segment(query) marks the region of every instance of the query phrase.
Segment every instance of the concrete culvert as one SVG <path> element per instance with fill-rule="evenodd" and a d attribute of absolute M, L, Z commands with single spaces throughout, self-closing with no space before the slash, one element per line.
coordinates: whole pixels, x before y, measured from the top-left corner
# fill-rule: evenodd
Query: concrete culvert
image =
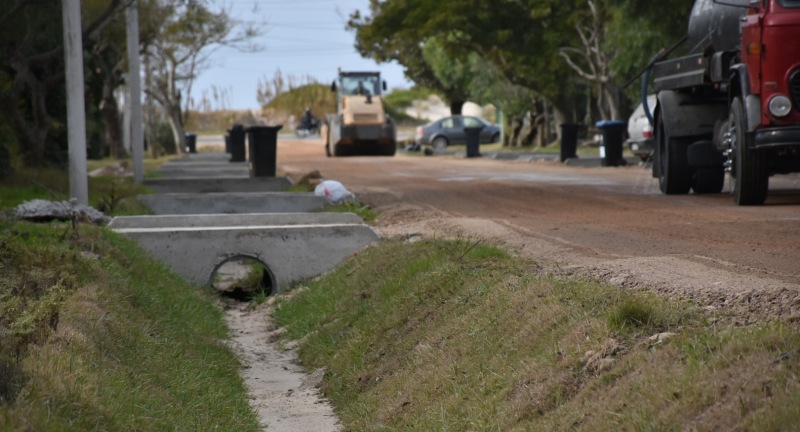
<path fill-rule="evenodd" d="M 268 296 L 273 294 L 275 285 L 274 275 L 266 264 L 257 258 L 244 255 L 237 255 L 229 258 L 216 266 L 211 276 L 210 285 L 223 297 L 243 302 L 247 302 L 258 296 Z"/>

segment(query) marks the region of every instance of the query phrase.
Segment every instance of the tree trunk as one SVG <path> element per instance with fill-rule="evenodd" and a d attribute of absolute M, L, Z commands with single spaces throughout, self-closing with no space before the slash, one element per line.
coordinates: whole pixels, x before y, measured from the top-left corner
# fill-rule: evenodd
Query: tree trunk
<path fill-rule="evenodd" d="M 168 119 L 173 135 L 176 147 L 177 154 L 181 155 L 186 154 L 186 142 L 184 126 L 182 120 L 180 107 L 169 110 L 169 114 Z"/>
<path fill-rule="evenodd" d="M 114 89 L 116 81 L 113 76 L 109 76 L 109 74 L 105 74 L 103 88 L 103 98 L 100 108 L 105 124 L 106 133 L 109 155 L 112 159 L 119 159 L 125 156 L 125 153 L 121 143 L 122 139 L 122 128 L 120 122 L 120 115 L 116 99 L 114 96 Z"/>
<path fill-rule="evenodd" d="M 450 101 L 450 109 L 451 115 L 460 115 L 462 114 L 463 106 L 465 103 L 465 101 L 461 100 Z"/>

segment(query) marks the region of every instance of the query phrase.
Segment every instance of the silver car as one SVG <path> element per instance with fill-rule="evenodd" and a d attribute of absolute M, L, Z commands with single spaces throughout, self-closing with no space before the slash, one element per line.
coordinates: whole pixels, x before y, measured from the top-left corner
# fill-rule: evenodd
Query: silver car
<path fill-rule="evenodd" d="M 481 127 L 480 138 L 480 143 L 490 143 L 499 142 L 500 138 L 500 127 L 487 121 L 477 117 L 457 115 L 443 118 L 439 120 L 431 122 L 418 128 L 415 142 L 417 146 L 430 145 L 435 150 L 440 151 L 445 149 L 450 145 L 466 144 L 465 133 L 465 128 L 476 127 Z"/>
<path fill-rule="evenodd" d="M 647 161 L 650 157 L 654 149 L 653 129 L 644 111 L 643 105 L 639 104 L 630 117 L 628 123 L 628 138 L 627 143 L 632 153 L 637 156 L 643 161 Z M 655 112 L 657 101 L 656 95 L 648 95 L 648 107 L 652 114 Z"/>

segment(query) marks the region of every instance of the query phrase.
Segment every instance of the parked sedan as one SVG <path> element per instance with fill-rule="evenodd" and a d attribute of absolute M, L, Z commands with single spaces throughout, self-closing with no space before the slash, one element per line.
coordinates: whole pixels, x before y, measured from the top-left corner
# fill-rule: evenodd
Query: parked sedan
<path fill-rule="evenodd" d="M 654 148 L 653 129 L 644 111 L 643 105 L 639 104 L 629 119 L 628 124 L 628 133 L 629 137 L 627 143 L 631 151 L 643 161 L 647 161 L 650 157 Z M 651 112 L 654 112 L 657 104 L 657 99 L 655 95 L 648 95 L 648 107 Z"/>
<path fill-rule="evenodd" d="M 434 150 L 442 150 L 446 149 L 448 145 L 454 145 L 465 144 L 465 128 L 474 127 L 482 127 L 480 134 L 480 143 L 490 143 L 499 142 L 500 138 L 500 127 L 487 121 L 477 117 L 457 115 L 443 118 L 418 128 L 417 132 L 416 143 L 417 146 L 426 145 L 432 146 Z"/>

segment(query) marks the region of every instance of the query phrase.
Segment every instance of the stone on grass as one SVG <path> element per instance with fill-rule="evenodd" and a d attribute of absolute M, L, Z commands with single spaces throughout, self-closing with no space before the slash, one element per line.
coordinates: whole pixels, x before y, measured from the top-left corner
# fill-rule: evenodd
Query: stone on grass
<path fill-rule="evenodd" d="M 77 199 L 73 199 L 69 201 L 50 201 L 41 199 L 37 199 L 25 202 L 16 207 L 12 212 L 13 217 L 23 220 L 34 222 L 50 222 L 55 220 L 64 221 L 69 221 L 76 220 L 82 222 L 89 222 L 98 225 L 104 225 L 109 223 L 111 219 L 103 213 L 91 207 L 77 203 Z"/>

